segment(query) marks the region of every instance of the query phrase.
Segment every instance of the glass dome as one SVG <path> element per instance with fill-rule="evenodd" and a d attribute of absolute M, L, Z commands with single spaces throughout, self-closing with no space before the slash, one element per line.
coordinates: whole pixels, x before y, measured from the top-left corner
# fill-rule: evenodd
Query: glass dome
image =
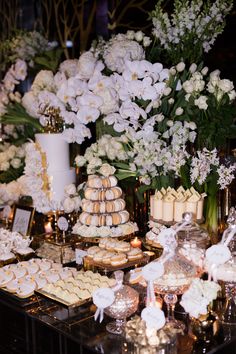
<path fill-rule="evenodd" d="M 180 246 L 184 243 L 188 242 L 192 244 L 197 244 L 195 245 L 199 248 L 206 249 L 210 244 L 210 239 L 209 235 L 205 229 L 201 228 L 198 224 L 193 221 L 193 217 L 192 213 L 188 212 L 187 212 L 183 214 L 183 220 L 179 223 L 176 224 L 171 228 L 176 229 L 185 222 L 185 224 L 181 229 L 181 230 L 177 232 L 177 237 L 179 246 Z"/>

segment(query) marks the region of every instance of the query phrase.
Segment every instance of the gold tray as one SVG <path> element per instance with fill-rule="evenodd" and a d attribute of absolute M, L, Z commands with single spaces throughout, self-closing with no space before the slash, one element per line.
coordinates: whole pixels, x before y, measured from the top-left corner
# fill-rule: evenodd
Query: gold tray
<path fill-rule="evenodd" d="M 80 306 L 91 301 L 91 297 L 83 300 L 81 300 L 77 302 L 72 304 L 60 298 L 41 289 L 37 290 L 35 290 L 35 294 L 38 295 L 40 295 L 47 298 L 48 299 L 52 300 L 60 304 L 61 305 L 66 306 L 68 308 L 72 308 Z"/>
<path fill-rule="evenodd" d="M 113 266 L 108 264 L 108 265 L 101 262 L 96 262 L 92 259 L 86 256 L 84 258 L 84 266 L 85 268 L 90 267 L 92 267 L 104 270 L 109 272 L 112 271 L 123 269 L 126 269 L 135 266 L 137 266 L 148 263 L 150 258 L 149 255 L 145 254 L 144 254 L 142 258 L 130 261 L 124 264 Z"/>
<path fill-rule="evenodd" d="M 154 219 L 154 218 L 150 216 L 150 221 L 152 221 L 158 223 L 162 225 L 168 226 L 172 226 L 180 222 L 174 221 L 165 221 L 161 219 Z M 194 221 L 198 224 L 202 224 L 204 221 L 203 217 L 202 219 L 192 220 Z"/>
<path fill-rule="evenodd" d="M 100 242 L 100 240 L 104 237 L 85 237 L 78 235 L 72 234 L 72 235 L 77 237 L 78 242 L 91 243 L 96 243 L 96 244 Z M 120 240 L 129 240 L 133 238 L 134 237 L 134 233 L 132 233 L 130 234 L 121 236 L 113 237 L 109 236 L 107 237 L 112 239 L 112 238 Z"/>

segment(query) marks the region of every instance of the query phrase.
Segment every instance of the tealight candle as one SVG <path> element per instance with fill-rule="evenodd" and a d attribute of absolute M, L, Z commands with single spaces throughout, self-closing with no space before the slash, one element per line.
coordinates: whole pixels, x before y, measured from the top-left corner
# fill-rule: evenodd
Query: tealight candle
<path fill-rule="evenodd" d="M 53 232 L 52 225 L 51 227 L 51 222 L 50 221 L 48 222 L 44 225 L 45 233 L 49 234 Z"/>
<path fill-rule="evenodd" d="M 137 248 L 141 248 L 142 244 L 142 241 L 137 237 L 135 237 L 130 243 L 132 247 Z"/>

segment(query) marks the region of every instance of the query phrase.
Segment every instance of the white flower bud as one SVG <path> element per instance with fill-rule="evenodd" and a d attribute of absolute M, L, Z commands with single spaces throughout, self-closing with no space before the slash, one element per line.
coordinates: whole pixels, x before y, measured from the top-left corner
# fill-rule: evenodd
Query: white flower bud
<path fill-rule="evenodd" d="M 144 36 L 143 41 L 143 46 L 146 47 L 150 46 L 151 42 L 152 42 L 150 38 L 146 36 Z"/>
<path fill-rule="evenodd" d="M 205 76 L 208 72 L 209 68 L 208 70 L 208 67 L 204 67 L 201 71 L 202 75 L 204 75 Z"/>
<path fill-rule="evenodd" d="M 132 30 L 128 30 L 126 34 L 127 38 L 131 40 L 133 40 L 135 35 L 135 32 Z"/>
<path fill-rule="evenodd" d="M 176 65 L 176 69 L 178 72 L 182 72 L 185 68 L 185 63 L 183 62 L 181 62 Z"/>
<path fill-rule="evenodd" d="M 171 127 L 175 124 L 174 123 L 172 120 L 168 120 L 166 124 L 167 124 L 167 126 Z"/>
<path fill-rule="evenodd" d="M 74 211 L 75 207 L 75 201 L 73 199 L 68 197 L 68 198 L 65 199 L 63 203 L 63 206 L 65 213 L 70 213 Z"/>
<path fill-rule="evenodd" d="M 77 157 L 76 155 L 75 162 L 78 167 L 81 167 L 85 165 L 87 160 L 86 159 L 86 158 L 80 155 L 78 155 Z"/>
<path fill-rule="evenodd" d="M 172 75 L 176 75 L 176 71 L 175 67 L 171 67 L 170 70 L 170 74 Z"/>
<path fill-rule="evenodd" d="M 139 42 L 141 42 L 143 39 L 144 35 L 142 31 L 139 31 L 135 33 L 135 40 Z"/>
<path fill-rule="evenodd" d="M 171 92 L 173 90 L 169 87 L 166 87 L 164 90 L 163 94 L 165 95 L 163 96 L 168 96 Z"/>
<path fill-rule="evenodd" d="M 197 127 L 195 123 L 196 122 L 189 122 L 189 127 L 191 130 L 195 130 Z"/>
<path fill-rule="evenodd" d="M 170 105 L 174 103 L 174 99 L 172 98 L 171 97 L 168 101 L 168 102 Z"/>
<path fill-rule="evenodd" d="M 179 116 L 183 114 L 183 108 L 182 107 L 178 107 L 175 112 L 176 115 Z"/>
<path fill-rule="evenodd" d="M 113 175 L 115 173 L 116 169 L 114 167 L 107 163 L 105 163 L 99 168 L 98 172 L 104 176 L 108 177 L 109 175 Z"/>
<path fill-rule="evenodd" d="M 195 63 L 191 64 L 190 68 L 189 69 L 189 70 L 192 74 L 196 71 L 197 67 L 197 66 Z"/>
<path fill-rule="evenodd" d="M 16 169 L 20 167 L 21 163 L 21 160 L 18 158 L 13 158 L 11 161 L 11 163 L 12 167 Z"/>

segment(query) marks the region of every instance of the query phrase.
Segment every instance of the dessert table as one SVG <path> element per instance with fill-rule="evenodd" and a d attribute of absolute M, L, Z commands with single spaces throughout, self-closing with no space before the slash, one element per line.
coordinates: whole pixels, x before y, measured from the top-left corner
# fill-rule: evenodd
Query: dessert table
<path fill-rule="evenodd" d="M 63 306 L 38 296 L 33 296 L 28 300 L 20 301 L 13 296 L 2 291 L 0 293 L 0 309 L 1 315 L 0 322 L 1 336 L 0 353 L 5 354 L 9 354 L 13 353 L 20 354 L 70 354 L 74 353 L 89 354 L 95 353 L 102 354 L 115 354 L 132 353 L 132 346 L 128 343 L 122 337 L 108 333 L 105 328 L 107 323 L 111 321 L 107 316 L 101 325 L 93 319 L 94 307 L 91 303 L 69 310 Z M 178 346 L 178 353 L 183 354 L 194 353 L 198 354 L 203 353 L 213 354 L 214 353 L 236 353 L 236 329 L 234 326 L 230 327 L 222 326 L 219 333 L 218 337 L 214 339 L 210 345 L 206 346 L 202 344 L 194 345 L 192 339 L 186 335 L 179 337 Z"/>

